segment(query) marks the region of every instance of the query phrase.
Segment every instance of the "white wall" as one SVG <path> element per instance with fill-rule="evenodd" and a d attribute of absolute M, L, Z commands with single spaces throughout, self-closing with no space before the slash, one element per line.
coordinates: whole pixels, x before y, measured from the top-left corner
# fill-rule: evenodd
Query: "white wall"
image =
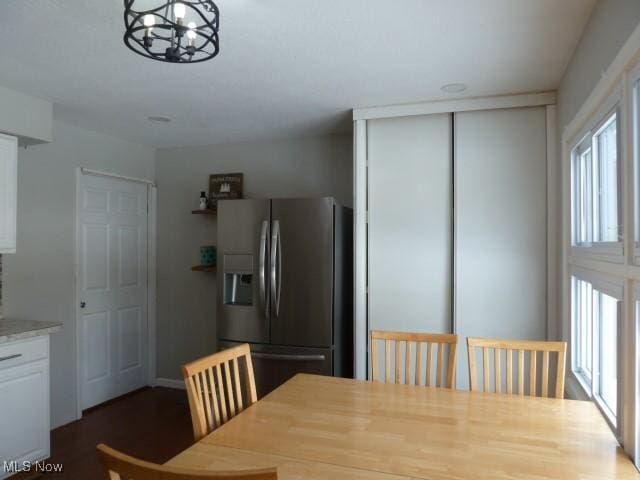
<path fill-rule="evenodd" d="M 250 198 L 334 196 L 345 205 L 352 205 L 352 135 L 341 135 L 281 141 L 246 143 L 159 150 L 157 156 L 157 180 L 159 192 L 158 245 L 158 376 L 162 378 L 181 379 L 180 365 L 214 351 L 216 347 L 216 313 L 215 274 L 191 272 L 190 267 L 199 263 L 199 246 L 214 245 L 216 240 L 216 218 L 189 214 L 191 210 L 197 208 L 199 192 L 208 189 L 208 174 L 244 172 L 244 197 Z"/>
<path fill-rule="evenodd" d="M 76 413 L 76 365 L 74 268 L 76 168 L 80 166 L 126 175 L 151 179 L 155 178 L 155 150 L 108 136 L 72 127 L 54 120 L 53 143 L 20 148 L 18 160 L 18 179 L 17 254 L 3 256 L 4 313 L 6 317 L 62 322 L 64 330 L 51 336 L 51 416 L 52 428 L 74 420 Z"/>
<path fill-rule="evenodd" d="M 573 118 L 600 79 L 602 74 L 610 64 L 640 21 L 640 2 L 636 0 L 599 0 L 596 4 L 580 40 L 568 65 L 558 90 L 557 109 L 559 133 L 559 141 L 564 128 Z"/>

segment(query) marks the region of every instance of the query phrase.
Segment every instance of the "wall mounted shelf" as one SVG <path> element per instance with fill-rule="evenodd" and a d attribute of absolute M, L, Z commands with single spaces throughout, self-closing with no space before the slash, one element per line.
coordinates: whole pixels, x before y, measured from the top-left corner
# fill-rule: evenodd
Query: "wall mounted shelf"
<path fill-rule="evenodd" d="M 192 271 L 205 272 L 214 272 L 218 269 L 217 268 L 216 266 L 205 266 L 199 265 L 191 268 Z"/>
<path fill-rule="evenodd" d="M 192 210 L 192 214 L 203 215 L 217 215 L 217 209 L 213 208 L 214 209 L 196 210 Z"/>

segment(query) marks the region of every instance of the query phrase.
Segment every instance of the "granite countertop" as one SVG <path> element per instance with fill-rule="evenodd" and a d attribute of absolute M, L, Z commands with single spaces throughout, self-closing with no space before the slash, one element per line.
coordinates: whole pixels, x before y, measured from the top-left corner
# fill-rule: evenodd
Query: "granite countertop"
<path fill-rule="evenodd" d="M 60 331 L 63 328 L 61 323 L 41 321 L 24 320 L 8 318 L 0 319 L 0 344 L 42 335 L 46 335 Z"/>

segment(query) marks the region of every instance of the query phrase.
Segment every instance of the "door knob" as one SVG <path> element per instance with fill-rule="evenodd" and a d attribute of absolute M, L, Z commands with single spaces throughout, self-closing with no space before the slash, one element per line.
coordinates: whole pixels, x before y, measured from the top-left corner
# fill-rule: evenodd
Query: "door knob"
<path fill-rule="evenodd" d="M 81 301 L 80 304 L 80 308 L 84 309 L 86 307 L 86 303 L 85 301 Z"/>

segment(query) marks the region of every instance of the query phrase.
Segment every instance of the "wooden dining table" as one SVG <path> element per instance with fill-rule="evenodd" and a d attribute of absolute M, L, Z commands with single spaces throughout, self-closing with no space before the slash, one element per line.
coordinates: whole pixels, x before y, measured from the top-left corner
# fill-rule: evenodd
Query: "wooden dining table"
<path fill-rule="evenodd" d="M 592 402 L 531 397 L 382 383 L 300 374 L 295 377 L 168 462 L 171 466 L 213 470 L 236 470 L 277 466 L 280 479 L 390 480 L 417 479 L 442 480 L 476 479 L 507 480 L 577 480 L 640 479 L 640 475 L 618 444 L 606 422 Z"/>

